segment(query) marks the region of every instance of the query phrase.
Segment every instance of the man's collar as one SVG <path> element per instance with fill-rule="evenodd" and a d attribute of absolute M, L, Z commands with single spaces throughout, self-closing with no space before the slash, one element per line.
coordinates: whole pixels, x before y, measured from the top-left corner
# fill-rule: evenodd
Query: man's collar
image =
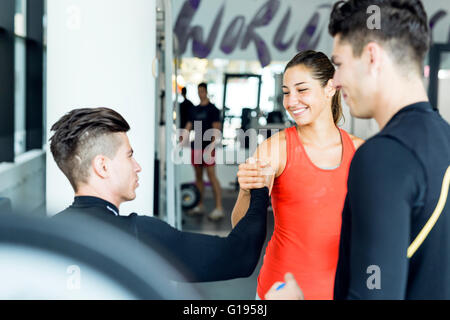
<path fill-rule="evenodd" d="M 75 196 L 74 201 L 72 204 L 73 207 L 82 208 L 95 206 L 104 208 L 111 212 L 113 214 L 117 216 L 119 216 L 119 211 L 117 207 L 113 204 L 103 199 L 97 197 L 91 196 Z"/>
<path fill-rule="evenodd" d="M 402 113 L 414 110 L 419 110 L 432 112 L 434 111 L 431 105 L 428 101 L 421 101 L 423 102 L 419 102 L 408 105 L 399 110 L 388 122 L 384 127 L 385 128 L 396 118 L 401 114 L 404 114 Z"/>

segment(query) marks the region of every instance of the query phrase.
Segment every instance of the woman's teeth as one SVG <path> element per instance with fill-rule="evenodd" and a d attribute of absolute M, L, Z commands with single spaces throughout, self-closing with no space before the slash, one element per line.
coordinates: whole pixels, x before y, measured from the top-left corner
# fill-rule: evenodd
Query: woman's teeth
<path fill-rule="evenodd" d="M 305 107 L 306 108 L 301 108 L 296 110 L 292 112 L 293 114 L 298 115 L 304 112 L 307 108 Z"/>

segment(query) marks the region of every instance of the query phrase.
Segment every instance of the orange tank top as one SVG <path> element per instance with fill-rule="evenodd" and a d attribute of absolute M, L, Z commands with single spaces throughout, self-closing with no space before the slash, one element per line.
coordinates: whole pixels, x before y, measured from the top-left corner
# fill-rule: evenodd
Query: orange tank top
<path fill-rule="evenodd" d="M 314 165 L 308 156 L 295 127 L 285 129 L 287 155 L 285 168 L 281 175 L 275 179 L 271 196 L 274 215 L 274 231 L 266 249 L 263 264 L 258 277 L 257 292 L 261 300 L 276 280 L 284 282 L 284 273 L 292 272 L 304 294 L 305 299 L 333 299 L 334 281 L 338 258 L 341 224 L 341 216 L 347 191 L 347 180 L 350 164 L 355 151 L 354 145 L 350 137 L 344 130 L 340 129 L 342 145 L 342 157 L 340 167 L 333 169 L 323 169 Z"/>

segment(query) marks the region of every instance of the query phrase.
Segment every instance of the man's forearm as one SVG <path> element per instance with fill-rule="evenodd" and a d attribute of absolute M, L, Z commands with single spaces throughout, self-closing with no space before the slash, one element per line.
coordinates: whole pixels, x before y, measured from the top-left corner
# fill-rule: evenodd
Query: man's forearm
<path fill-rule="evenodd" d="M 205 281 L 216 281 L 227 280 L 239 277 L 247 277 L 251 275 L 257 265 L 266 236 L 267 222 L 266 216 L 269 198 L 267 187 L 266 189 L 252 190 L 251 195 L 251 201 L 247 213 L 237 226 L 232 230 L 228 236 L 224 238 L 199 234 L 195 234 L 184 232 L 179 232 L 180 238 L 177 242 L 177 248 L 179 255 L 187 268 L 194 277 L 194 281 L 204 282 Z"/>

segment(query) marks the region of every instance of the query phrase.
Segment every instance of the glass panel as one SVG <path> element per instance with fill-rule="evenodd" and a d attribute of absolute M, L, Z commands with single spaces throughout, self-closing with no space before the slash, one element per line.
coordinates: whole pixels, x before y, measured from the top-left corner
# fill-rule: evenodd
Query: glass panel
<path fill-rule="evenodd" d="M 450 88 L 450 52 L 446 52 L 441 54 L 441 62 L 440 69 L 438 75 L 438 107 L 439 111 L 443 118 L 450 122 L 450 94 L 449 96 Z"/>
<path fill-rule="evenodd" d="M 26 103 L 26 41 L 22 38 L 26 36 L 26 19 L 27 15 L 26 10 L 27 4 L 27 0 L 16 0 L 15 3 L 16 6 L 14 20 L 15 35 L 17 36 L 15 39 L 15 128 L 14 143 L 15 157 L 25 152 L 26 144 L 26 127 L 25 123 Z"/>
<path fill-rule="evenodd" d="M 26 47 L 25 40 L 17 37 L 15 40 L 15 134 L 14 141 L 15 157 L 25 152 L 26 136 L 25 118 L 26 106 L 26 67 L 25 61 Z"/>
<path fill-rule="evenodd" d="M 226 107 L 230 110 L 226 111 L 228 116 L 236 116 L 240 117 L 242 113 L 242 108 L 248 108 L 253 109 L 257 107 L 258 92 L 258 88 L 259 82 L 258 78 L 253 77 L 251 78 L 229 78 L 227 84 L 226 103 Z"/>
<path fill-rule="evenodd" d="M 237 77 L 233 78 L 228 78 L 226 97 L 226 110 L 224 122 L 222 143 L 227 146 L 233 146 L 237 138 L 237 130 L 242 128 L 255 127 L 255 125 L 249 125 L 249 122 L 257 116 L 256 110 L 254 111 L 246 110 L 243 115 L 243 109 L 256 109 L 258 105 L 258 95 L 259 79 L 256 77 L 244 78 L 246 77 Z M 244 115 L 244 126 L 242 122 Z"/>

